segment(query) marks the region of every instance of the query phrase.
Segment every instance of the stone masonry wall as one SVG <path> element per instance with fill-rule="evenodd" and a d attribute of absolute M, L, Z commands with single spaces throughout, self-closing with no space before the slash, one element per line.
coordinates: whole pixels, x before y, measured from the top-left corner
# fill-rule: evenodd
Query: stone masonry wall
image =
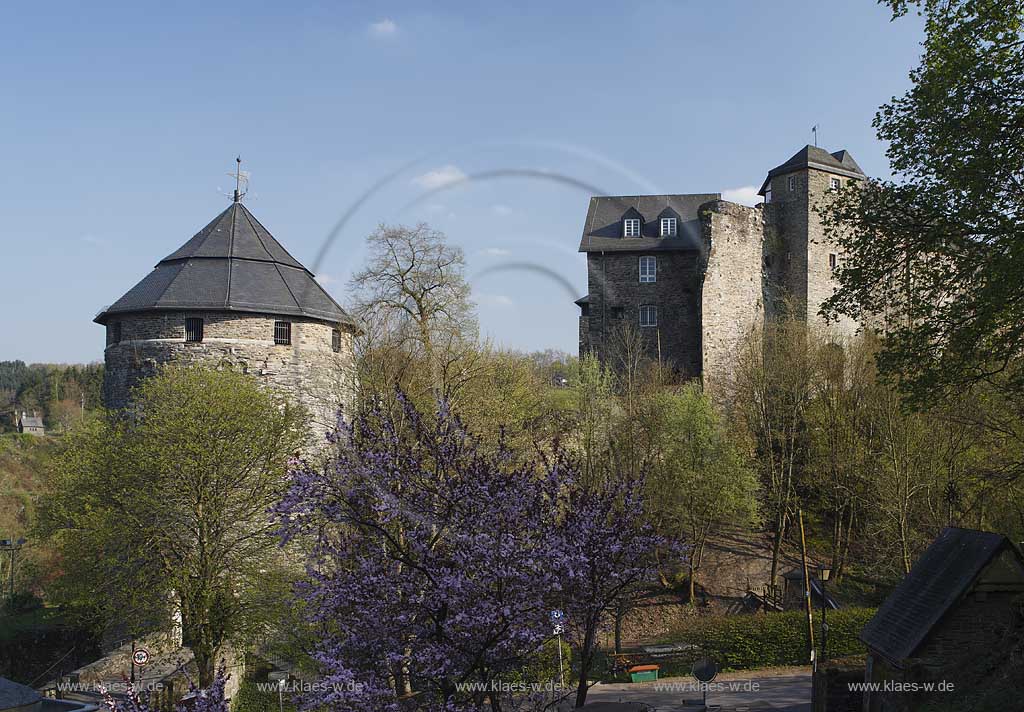
<path fill-rule="evenodd" d="M 833 295 L 836 287 L 836 282 L 830 260 L 830 255 L 834 255 L 837 264 L 841 263 L 842 257 L 839 247 L 826 238 L 822 222 L 815 209 L 821 206 L 831 192 L 830 179 L 836 177 L 844 184 L 851 179 L 817 170 L 808 170 L 807 177 L 809 196 L 807 263 L 807 313 L 809 322 L 822 321 L 819 311 L 823 302 Z M 829 326 L 840 335 L 850 337 L 857 331 L 857 323 L 848 317 L 844 317 Z"/>
<path fill-rule="evenodd" d="M 763 322 L 765 310 L 763 268 L 764 226 L 763 213 L 760 207 L 748 207 L 724 201 L 714 201 L 700 207 L 705 254 L 705 264 L 700 305 L 702 371 L 706 388 L 712 391 L 727 380 L 734 366 L 737 351 L 753 328 Z"/>
<path fill-rule="evenodd" d="M 332 347 L 333 324 L 306 318 L 227 312 L 200 312 L 167 312 L 114 316 L 108 324 L 105 363 L 104 400 L 108 408 L 123 408 L 130 404 L 130 392 L 142 379 L 155 373 L 159 365 L 173 362 L 218 367 L 230 366 L 252 375 L 263 383 L 309 411 L 311 436 L 318 440 L 334 422 L 336 410 L 350 403 L 354 392 L 353 329 L 341 326 L 341 348 L 336 354 Z M 204 319 L 203 342 L 191 343 L 185 341 L 184 322 L 187 317 L 199 317 Z M 291 345 L 275 345 L 274 340 L 274 321 L 291 322 Z M 119 342 L 113 343 L 118 323 L 121 332 Z"/>
<path fill-rule="evenodd" d="M 588 331 L 585 341 L 602 361 L 615 364 L 616 333 L 624 323 L 630 323 L 639 330 L 648 357 L 678 369 L 685 376 L 699 375 L 700 361 L 698 252 L 655 251 L 592 253 L 588 255 L 589 291 L 590 297 L 589 316 L 580 322 Z M 654 256 L 657 261 L 656 282 L 642 284 L 639 279 L 639 260 L 641 256 Z M 657 306 L 657 327 L 639 327 L 640 305 Z M 621 309 L 621 317 L 615 317 L 616 309 Z"/>
<path fill-rule="evenodd" d="M 834 177 L 844 182 L 852 179 L 815 169 L 809 169 L 774 177 L 771 182 L 772 201 L 766 208 L 766 218 L 769 229 L 775 236 L 767 245 L 766 253 L 773 264 L 783 287 L 779 294 L 789 301 L 794 311 L 810 323 L 824 323 L 819 313 L 822 303 L 832 295 L 836 286 L 830 256 L 834 254 L 837 265 L 841 263 L 842 257 L 838 247 L 826 238 L 822 223 L 815 209 L 826 199 L 831 189 L 829 180 Z M 854 320 L 845 317 L 829 326 L 842 336 L 852 336 L 858 327 Z M 790 178 L 794 178 L 794 189 L 790 190 Z"/>

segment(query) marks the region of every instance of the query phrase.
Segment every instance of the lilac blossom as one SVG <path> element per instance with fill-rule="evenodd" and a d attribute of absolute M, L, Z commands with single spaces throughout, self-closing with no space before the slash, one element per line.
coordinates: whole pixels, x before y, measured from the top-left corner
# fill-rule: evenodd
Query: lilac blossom
<path fill-rule="evenodd" d="M 501 692 L 501 683 L 523 668 L 552 634 L 549 611 L 558 607 L 599 620 L 615 595 L 625 595 L 626 588 L 617 582 L 635 581 L 649 571 L 648 532 L 630 519 L 643 512 L 638 490 L 609 488 L 582 497 L 575 465 L 561 455 L 540 463 L 520 462 L 500 442 L 491 452 L 481 447 L 443 403 L 434 418 L 426 419 L 399 393 L 403 409 L 400 421 L 378 410 L 340 427 L 332 436 L 337 452 L 325 468 L 294 462 L 289 490 L 277 510 L 284 540 L 310 551 L 306 580 L 298 590 L 319 636 L 314 658 L 321 671 L 321 683 L 301 700 L 304 710 L 471 712 L 519 709 L 521 701 Z M 576 597 L 592 595 L 592 587 L 584 580 L 597 573 L 608 576 L 614 586 L 601 588 L 598 612 Z M 639 545 L 629 532 L 642 531 Z"/>

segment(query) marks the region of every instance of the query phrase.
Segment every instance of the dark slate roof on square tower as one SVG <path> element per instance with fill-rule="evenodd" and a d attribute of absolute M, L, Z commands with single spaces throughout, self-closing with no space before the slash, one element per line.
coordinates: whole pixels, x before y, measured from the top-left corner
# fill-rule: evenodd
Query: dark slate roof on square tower
<path fill-rule="evenodd" d="M 304 316 L 327 321 L 356 325 L 354 321 L 318 283 L 310 272 L 284 249 L 281 245 L 240 202 L 234 202 L 179 249 L 161 260 L 150 274 L 96 317 L 95 321 L 102 324 L 115 314 L 162 310 L 216 310 L 263 313 L 287 316 Z"/>
<path fill-rule="evenodd" d="M 630 196 L 596 196 L 591 198 L 579 249 L 580 252 L 609 252 L 679 250 L 699 250 L 701 245 L 701 229 L 698 212 L 700 205 L 721 199 L 721 194 L 709 194 L 686 194 Z M 637 212 L 642 220 L 640 237 L 623 237 L 623 217 L 636 217 Z M 659 237 L 660 217 L 677 217 L 677 235 L 673 237 Z"/>
<path fill-rule="evenodd" d="M 949 527 L 931 544 L 861 632 L 860 638 L 870 650 L 881 655 L 895 665 L 912 656 L 933 628 L 962 595 L 968 592 L 979 575 L 997 555 L 1008 549 L 1014 551 L 1019 561 L 1024 562 L 1010 541 L 1000 534 Z"/>
<path fill-rule="evenodd" d="M 816 146 L 806 145 L 784 163 L 770 170 L 758 194 L 764 196 L 771 178 L 807 168 L 813 168 L 844 176 L 855 178 L 865 178 L 865 175 L 848 151 L 842 150 L 831 153 L 822 148 Z"/>

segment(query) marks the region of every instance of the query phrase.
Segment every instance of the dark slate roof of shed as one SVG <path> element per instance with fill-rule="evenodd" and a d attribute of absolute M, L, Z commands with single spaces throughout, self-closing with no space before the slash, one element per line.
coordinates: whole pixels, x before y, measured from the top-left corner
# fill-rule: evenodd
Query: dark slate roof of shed
<path fill-rule="evenodd" d="M 784 163 L 770 170 L 759 191 L 758 195 L 764 195 L 766 191 L 771 178 L 807 168 L 813 168 L 844 176 L 855 178 L 864 178 L 865 174 L 847 150 L 841 150 L 831 153 L 822 148 L 816 146 L 806 145 Z"/>
<path fill-rule="evenodd" d="M 149 275 L 96 317 L 97 323 L 105 323 L 111 315 L 156 310 L 218 310 L 263 313 L 288 316 L 301 316 L 355 325 L 354 321 L 318 283 L 310 272 L 284 249 L 281 245 L 240 202 L 236 201 L 180 248 L 160 261 Z"/>
<path fill-rule="evenodd" d="M 932 629 L 961 596 L 969 591 L 977 577 L 994 558 L 1005 549 L 1016 550 L 1006 537 L 995 533 L 949 527 L 931 544 L 861 632 L 860 638 L 872 652 L 879 654 L 895 665 L 910 657 Z"/>
<path fill-rule="evenodd" d="M 698 212 L 700 205 L 721 199 L 721 194 L 692 194 L 625 196 L 596 196 L 591 198 L 579 249 L 580 252 L 603 252 L 681 250 L 699 250 L 701 245 L 701 230 Z M 638 212 L 643 219 L 641 238 L 623 238 L 622 218 L 632 211 Z M 677 237 L 659 237 L 660 224 L 659 219 L 663 217 L 677 217 Z"/>
<path fill-rule="evenodd" d="M 23 427 L 37 427 L 41 428 L 44 427 L 43 417 L 37 416 L 26 416 L 20 416 L 20 422 Z"/>

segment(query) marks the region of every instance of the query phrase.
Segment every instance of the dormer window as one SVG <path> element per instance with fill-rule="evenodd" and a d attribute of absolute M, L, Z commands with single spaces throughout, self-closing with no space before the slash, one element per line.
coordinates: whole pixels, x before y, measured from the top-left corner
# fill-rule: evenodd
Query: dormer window
<path fill-rule="evenodd" d="M 674 217 L 663 217 L 660 221 L 660 237 L 673 237 L 677 235 L 677 219 Z"/>
<path fill-rule="evenodd" d="M 624 237 L 640 237 L 641 231 L 641 220 L 638 218 L 627 218 L 623 220 L 623 231 Z"/>

